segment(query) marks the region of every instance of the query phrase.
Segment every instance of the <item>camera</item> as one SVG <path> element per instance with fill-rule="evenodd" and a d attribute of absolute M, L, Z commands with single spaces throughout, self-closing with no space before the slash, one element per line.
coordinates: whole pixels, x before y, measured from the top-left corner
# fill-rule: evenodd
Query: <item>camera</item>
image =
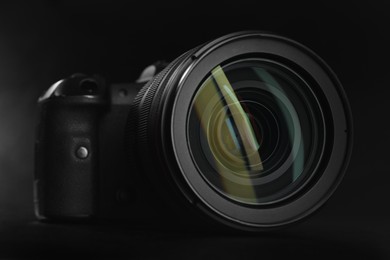
<path fill-rule="evenodd" d="M 302 219 L 322 206 L 340 183 L 350 158 L 352 145 L 352 117 L 345 93 L 335 74 L 324 61 L 308 48 L 288 38 L 272 33 L 253 31 L 246 31 L 223 36 L 188 51 L 169 64 L 159 63 L 147 68 L 136 83 L 110 84 L 100 77 L 77 74 L 53 84 L 39 99 L 41 112 L 37 130 L 35 179 L 34 177 L 36 216 L 43 220 L 90 220 L 97 219 L 113 221 L 146 222 L 166 221 L 173 224 L 193 225 L 213 225 L 247 231 L 259 231 L 287 225 Z"/>

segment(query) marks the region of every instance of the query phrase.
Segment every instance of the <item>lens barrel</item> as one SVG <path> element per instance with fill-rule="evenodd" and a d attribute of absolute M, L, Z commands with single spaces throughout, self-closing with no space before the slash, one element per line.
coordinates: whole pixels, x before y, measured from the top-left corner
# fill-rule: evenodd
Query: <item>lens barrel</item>
<path fill-rule="evenodd" d="M 146 175 L 152 185 L 169 203 L 186 206 L 226 226 L 242 230 L 256 231 L 285 225 L 298 221 L 323 205 L 336 188 L 345 172 L 350 157 L 352 142 L 352 118 L 346 96 L 338 79 L 324 61 L 303 45 L 282 36 L 260 32 L 241 32 L 222 37 L 187 52 L 175 60 L 143 87 L 135 99 L 128 121 L 131 151 L 136 158 L 138 168 Z"/>

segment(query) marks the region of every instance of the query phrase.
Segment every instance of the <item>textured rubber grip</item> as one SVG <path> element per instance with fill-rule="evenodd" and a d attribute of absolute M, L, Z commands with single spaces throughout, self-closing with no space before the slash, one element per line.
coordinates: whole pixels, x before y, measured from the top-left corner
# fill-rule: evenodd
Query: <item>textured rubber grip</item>
<path fill-rule="evenodd" d="M 87 218 L 93 216 L 95 211 L 96 185 L 98 147 L 98 137 L 97 133 L 98 129 L 98 112 L 95 106 L 75 105 L 68 105 L 58 104 L 54 101 L 50 101 L 42 105 L 42 117 L 38 131 L 38 135 L 36 143 L 36 152 L 37 156 L 36 161 L 35 183 L 36 197 L 36 213 L 38 218 L 45 219 Z"/>

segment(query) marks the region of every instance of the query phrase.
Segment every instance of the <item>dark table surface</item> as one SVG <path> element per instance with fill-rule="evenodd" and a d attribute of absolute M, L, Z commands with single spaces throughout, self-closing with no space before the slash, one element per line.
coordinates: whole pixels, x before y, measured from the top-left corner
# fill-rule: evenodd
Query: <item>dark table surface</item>
<path fill-rule="evenodd" d="M 318 215 L 301 224 L 284 230 L 254 235 L 220 234 L 204 232 L 183 232 L 136 227 L 110 226 L 65 224 L 46 224 L 35 221 L 2 221 L 0 232 L 0 255 L 1 259 L 26 258 L 68 258 L 77 256 L 115 258 L 140 259 L 256 259 L 264 258 L 273 259 L 291 258 L 296 259 L 388 259 L 390 255 L 388 243 L 390 231 L 387 220 L 379 219 L 374 222 L 342 218 L 338 216 L 329 217 L 325 219 Z"/>
<path fill-rule="evenodd" d="M 0 3 L 0 259 L 26 258 L 94 256 L 153 259 L 171 258 L 190 259 L 287 259 L 390 259 L 390 190 L 389 149 L 390 145 L 389 102 L 389 5 L 384 1 L 282 1 L 259 1 L 213 2 L 189 1 L 184 4 L 160 2 L 92 1 L 12 1 Z M 338 75 L 348 95 L 354 116 L 355 142 L 351 163 L 343 182 L 329 201 L 318 213 L 301 223 L 284 230 L 254 235 L 221 234 L 204 231 L 182 232 L 164 229 L 164 223 L 160 223 L 161 228 L 74 224 L 44 224 L 36 221 L 33 212 L 32 186 L 34 166 L 34 129 L 38 113 L 36 101 L 42 91 L 54 82 L 75 72 L 98 73 L 116 82 L 133 81 L 144 67 L 158 60 L 171 60 L 192 47 L 227 33 L 250 29 L 257 29 L 281 33 L 307 45 L 325 59 Z"/>

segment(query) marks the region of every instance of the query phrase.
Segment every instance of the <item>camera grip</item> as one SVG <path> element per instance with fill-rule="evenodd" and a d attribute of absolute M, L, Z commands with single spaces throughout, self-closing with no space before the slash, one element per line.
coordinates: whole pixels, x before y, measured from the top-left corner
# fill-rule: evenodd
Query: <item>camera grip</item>
<path fill-rule="evenodd" d="M 42 110 L 36 145 L 36 162 L 35 183 L 36 215 L 41 219 L 82 219 L 91 217 L 95 214 L 96 202 L 96 195 L 98 148 L 98 116 L 99 110 L 96 106 L 81 103 L 77 104 L 62 103 L 53 101 L 42 104 Z"/>

